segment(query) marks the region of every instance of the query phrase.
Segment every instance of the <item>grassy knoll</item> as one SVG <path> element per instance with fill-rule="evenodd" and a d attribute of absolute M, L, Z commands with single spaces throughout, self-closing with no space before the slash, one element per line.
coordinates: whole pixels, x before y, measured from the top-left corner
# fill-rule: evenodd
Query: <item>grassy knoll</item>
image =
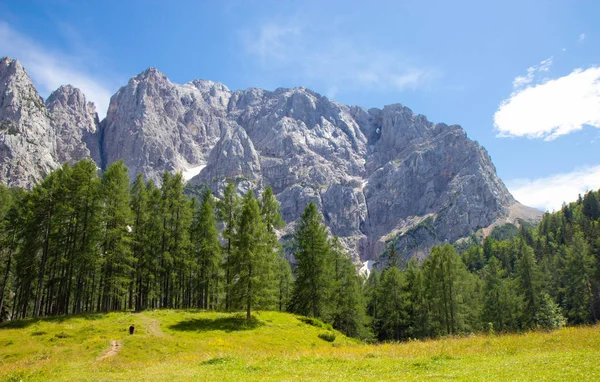
<path fill-rule="evenodd" d="M 138 381 L 173 380 L 412 380 L 428 379 L 493 380 L 600 380 L 600 327 L 569 328 L 549 333 L 535 332 L 518 335 L 474 336 L 397 344 L 365 345 L 337 334 L 333 344 L 318 337 L 328 329 L 307 324 L 293 315 L 271 312 L 258 312 L 255 320 L 247 323 L 239 316 L 219 313 L 184 311 L 151 311 L 138 314 L 117 313 L 14 322 L 0 325 L 0 379 L 17 381 L 128 380 Z M 136 325 L 137 333 L 129 337 L 127 329 L 132 322 Z"/>

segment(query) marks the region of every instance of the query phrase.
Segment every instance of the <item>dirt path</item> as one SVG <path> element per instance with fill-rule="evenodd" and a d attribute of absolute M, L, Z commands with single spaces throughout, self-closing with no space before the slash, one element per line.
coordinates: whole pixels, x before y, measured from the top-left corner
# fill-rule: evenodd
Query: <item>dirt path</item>
<path fill-rule="evenodd" d="M 134 315 L 140 319 L 143 326 L 145 332 L 149 335 L 155 337 L 163 337 L 167 335 L 160 329 L 160 324 L 157 320 L 151 319 L 142 313 L 134 313 Z"/>
<path fill-rule="evenodd" d="M 153 321 L 148 325 L 146 325 L 145 329 L 148 334 L 152 336 L 159 337 L 164 337 L 165 335 L 166 334 L 161 331 L 159 322 L 155 320 L 151 320 Z"/>
<path fill-rule="evenodd" d="M 119 352 L 122 347 L 122 345 L 121 341 L 113 340 L 112 339 L 110 346 L 110 347 L 103 355 L 98 358 L 97 357 L 97 361 L 101 361 L 107 358 L 111 357 L 115 355 Z"/>

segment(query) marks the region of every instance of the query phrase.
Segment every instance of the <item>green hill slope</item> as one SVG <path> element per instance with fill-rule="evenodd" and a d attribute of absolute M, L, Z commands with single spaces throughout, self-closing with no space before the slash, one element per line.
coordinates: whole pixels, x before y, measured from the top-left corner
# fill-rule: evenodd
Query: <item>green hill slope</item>
<path fill-rule="evenodd" d="M 18 381 L 126 380 L 131 381 L 178 380 L 410 380 L 427 378 L 442 379 L 487 380 L 600 380 L 600 326 L 570 328 L 548 333 L 542 332 L 500 336 L 475 336 L 395 344 L 365 345 L 322 327 L 311 325 L 292 315 L 273 312 L 258 312 L 254 321 L 247 323 L 236 315 L 220 313 L 164 310 L 139 313 L 112 313 L 40 320 L 19 321 L 0 325 L 0 379 Z M 328 342 L 318 336 L 324 333 L 335 333 L 335 342 Z M 137 332 L 130 337 L 127 330 L 132 323 L 136 325 Z"/>

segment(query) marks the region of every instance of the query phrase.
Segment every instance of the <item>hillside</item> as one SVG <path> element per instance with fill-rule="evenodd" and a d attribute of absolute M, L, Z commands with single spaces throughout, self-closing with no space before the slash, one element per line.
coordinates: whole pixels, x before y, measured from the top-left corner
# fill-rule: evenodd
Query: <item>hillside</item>
<path fill-rule="evenodd" d="M 9 381 L 126 380 L 130 381 L 195 380 L 412 380 L 427 378 L 473 380 L 600 380 L 600 328 L 596 326 L 564 329 L 552 332 L 531 332 L 519 335 L 488 336 L 482 335 L 395 344 L 367 345 L 347 339 L 337 332 L 333 344 L 320 339 L 318 335 L 328 330 L 306 324 L 293 315 L 273 312 L 260 312 L 248 326 L 234 314 L 163 310 L 138 313 L 116 313 L 60 317 L 36 321 L 26 320 L 0 325 L 0 378 Z M 138 330 L 133 336 L 128 335 L 127 329 L 132 322 Z"/>

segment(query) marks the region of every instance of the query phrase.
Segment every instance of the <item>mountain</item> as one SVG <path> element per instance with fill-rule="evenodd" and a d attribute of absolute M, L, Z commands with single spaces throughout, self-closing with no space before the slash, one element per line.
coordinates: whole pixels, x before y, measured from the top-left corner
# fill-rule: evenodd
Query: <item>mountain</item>
<path fill-rule="evenodd" d="M 91 156 L 101 168 L 123 158 L 133 177 L 140 173 L 159 184 L 163 171 L 182 171 L 191 178 L 190 185 L 208 185 L 218 196 L 229 180 L 235 180 L 240 191 L 271 186 L 281 203 L 283 218 L 290 224 L 297 220 L 308 202 L 315 202 L 323 213 L 326 225 L 361 260 L 374 259 L 389 241 L 394 241 L 399 251 L 407 256 L 425 256 L 432 245 L 461 239 L 480 229 L 488 230 L 497 224 L 519 220 L 537 221 L 542 213 L 516 202 L 499 178 L 486 150 L 468 137 L 460 126 L 431 122 L 402 105 L 396 104 L 370 110 L 338 103 L 305 88 L 231 91 L 224 84 L 199 79 L 182 85 L 174 83 L 153 67 L 134 77 L 112 97 L 106 118 L 99 122 L 93 106 L 80 91 L 70 86 L 61 87 L 43 103 L 18 61 L 3 59 L 0 74 L 4 91 L 0 110 L 3 126 L 20 126 L 16 131 L 36 136 L 28 144 L 36 150 L 28 150 L 22 141 L 10 143 L 11 152 L 0 157 L 3 164 L 2 181 L 11 185 L 31 186 L 60 163 Z M 19 106 L 29 99 L 27 112 L 6 113 L 15 108 L 14 98 Z M 5 127 L 0 133 L 1 143 L 12 136 Z M 27 169 L 28 178 L 13 175 L 19 169 Z M 36 168 L 34 161 L 45 164 Z M 21 69 L 6 69 L 11 65 Z"/>
<path fill-rule="evenodd" d="M 27 187 L 42 180 L 44 176 L 59 166 L 56 155 L 56 132 L 52 125 L 51 116 L 22 65 L 18 61 L 3 57 L 0 61 L 0 182 L 14 186 Z"/>

